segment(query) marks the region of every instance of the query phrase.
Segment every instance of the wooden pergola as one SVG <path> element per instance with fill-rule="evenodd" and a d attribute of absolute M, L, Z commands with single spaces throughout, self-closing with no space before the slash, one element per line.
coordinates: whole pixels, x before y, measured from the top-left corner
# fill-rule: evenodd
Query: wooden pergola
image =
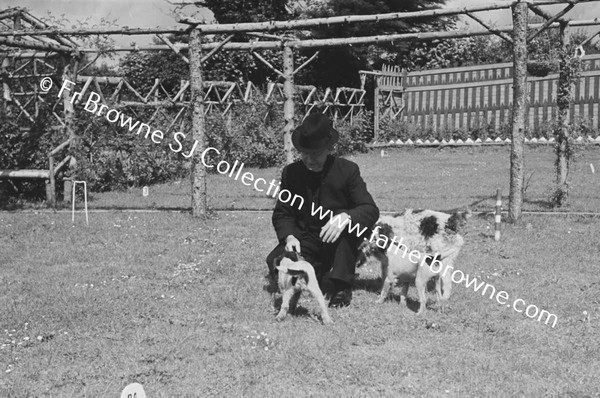
<path fill-rule="evenodd" d="M 205 139 L 204 81 L 202 64 L 218 51 L 248 51 L 283 79 L 284 109 L 285 124 L 283 137 L 287 161 L 292 161 L 291 134 L 294 128 L 294 75 L 319 55 L 318 51 L 302 65 L 294 66 L 294 50 L 340 46 L 468 37 L 494 34 L 511 43 L 514 50 L 514 79 L 512 123 L 509 219 L 516 220 L 520 219 L 524 178 L 523 155 L 527 85 L 527 43 L 547 28 L 560 28 L 562 40 L 560 44 L 565 49 L 568 44 L 566 31 L 571 26 L 600 26 L 599 20 L 569 21 L 563 17 L 577 4 L 599 0 L 564 0 L 546 1 L 542 0 L 524 1 L 517 0 L 477 6 L 370 15 L 359 15 L 285 21 L 273 21 L 257 23 L 221 24 L 205 24 L 201 21 L 188 18 L 178 20 L 187 27 L 168 28 L 70 29 L 58 29 L 32 23 L 25 27 L 17 22 L 23 14 L 15 9 L 0 13 L 0 22 L 12 18 L 14 25 L 10 31 L 0 32 L 0 45 L 31 51 L 19 53 L 16 57 L 36 59 L 56 53 L 68 59 L 62 74 L 64 79 L 76 81 L 77 64 L 80 54 L 98 50 L 87 48 L 75 47 L 73 42 L 63 37 L 95 35 L 132 35 L 155 34 L 166 44 L 137 48 L 141 50 L 172 50 L 189 63 L 193 139 L 204 145 Z M 454 15 L 466 15 L 480 24 L 482 28 L 447 31 L 418 32 L 360 37 L 320 39 L 299 39 L 288 32 L 297 30 L 338 24 L 375 23 L 382 21 L 400 21 Z M 207 217 L 206 170 L 195 155 L 192 159 L 192 213 L 194 217 Z M 474 13 L 501 9 L 512 10 L 513 26 L 492 27 Z M 563 140 L 557 140 L 559 163 L 566 158 L 568 132 L 566 115 L 570 98 L 559 100 L 559 121 L 563 126 Z M 63 98 L 65 121 L 63 126 L 70 139 L 76 135 L 73 129 L 73 111 L 69 91 L 64 91 Z M 265 49 L 282 51 L 283 63 L 280 69 L 266 61 L 257 51 Z M 180 45 L 170 42 L 163 34 L 189 34 L 189 45 Z M 568 74 L 561 69 L 559 88 L 569 97 L 571 84 Z M 229 34 L 223 41 L 203 44 L 203 36 Z M 528 11 L 544 17 L 545 23 L 528 25 Z M 540 6 L 566 4 L 561 11 L 552 15 L 543 10 Z M 243 42 L 232 42 L 233 34 L 244 33 L 250 40 Z M 131 51 L 133 48 L 116 48 L 115 51 Z M 48 43 L 47 38 L 52 38 L 56 43 Z M 187 56 L 181 53 L 187 49 Z M 204 149 L 199 147 L 197 153 Z"/>

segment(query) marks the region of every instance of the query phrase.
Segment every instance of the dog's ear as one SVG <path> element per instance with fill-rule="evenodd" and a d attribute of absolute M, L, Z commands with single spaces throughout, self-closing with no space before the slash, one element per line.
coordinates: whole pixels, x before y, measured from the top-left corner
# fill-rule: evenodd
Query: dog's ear
<path fill-rule="evenodd" d="M 394 232 L 392 228 L 389 224 L 383 223 L 382 222 L 379 230 L 380 231 L 378 231 L 380 235 L 384 235 L 390 240 L 391 240 L 395 237 Z"/>
<path fill-rule="evenodd" d="M 293 251 L 289 252 L 287 252 L 283 255 L 287 258 L 288 258 L 294 262 L 296 262 L 302 260 L 302 258 L 297 252 Z"/>
<path fill-rule="evenodd" d="M 466 226 L 468 220 L 471 216 L 471 212 L 469 208 L 464 212 L 456 212 L 450 217 L 446 223 L 445 230 L 456 233 L 460 232 L 461 229 Z"/>
<path fill-rule="evenodd" d="M 273 262 L 274 268 L 278 268 L 283 258 L 285 258 L 285 255 L 280 255 L 275 258 Z"/>

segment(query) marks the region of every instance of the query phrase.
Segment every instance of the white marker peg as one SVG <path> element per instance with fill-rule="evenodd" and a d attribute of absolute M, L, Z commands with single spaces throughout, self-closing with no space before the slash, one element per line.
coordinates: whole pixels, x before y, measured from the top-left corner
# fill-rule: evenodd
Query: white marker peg
<path fill-rule="evenodd" d="M 590 162 L 590 167 L 592 174 L 595 174 L 595 169 L 593 164 L 591 163 Z"/>
<path fill-rule="evenodd" d="M 142 385 L 138 383 L 133 383 L 128 385 L 123 389 L 123 390 L 120 396 L 120 398 L 147 398 L 144 390 Z"/>
<path fill-rule="evenodd" d="M 149 190 L 148 186 L 144 186 L 143 189 L 142 194 L 143 192 L 143 197 L 147 197 L 149 194 Z"/>

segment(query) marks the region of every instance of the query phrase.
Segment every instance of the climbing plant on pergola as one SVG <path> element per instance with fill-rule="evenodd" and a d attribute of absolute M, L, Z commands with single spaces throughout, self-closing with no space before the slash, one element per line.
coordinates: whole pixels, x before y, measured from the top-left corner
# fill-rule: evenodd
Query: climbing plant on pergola
<path fill-rule="evenodd" d="M 597 1 L 589 0 L 522 1 L 518 0 L 471 7 L 440 9 L 370 15 L 345 16 L 285 21 L 274 21 L 254 23 L 220 24 L 205 24 L 201 21 L 183 17 L 179 22 L 188 25 L 184 28 L 159 29 L 155 28 L 86 29 L 58 29 L 38 26 L 33 30 L 23 30 L 16 28 L 8 32 L 0 32 L 0 45 L 22 48 L 33 48 L 22 41 L 14 40 L 18 37 L 54 36 L 58 35 L 73 36 L 120 34 L 124 35 L 184 33 L 189 35 L 189 45 L 178 45 L 161 36 L 165 46 L 151 46 L 138 49 L 157 50 L 171 49 L 182 56 L 181 51 L 187 49 L 190 68 L 191 107 L 193 138 L 200 143 L 192 162 L 192 216 L 207 217 L 206 170 L 199 160 L 205 140 L 202 63 L 219 51 L 251 51 L 256 58 L 272 69 L 284 80 L 284 115 L 285 123 L 283 138 L 287 162 L 292 160 L 291 134 L 294 127 L 294 74 L 318 56 L 318 49 L 328 47 L 393 42 L 459 38 L 495 34 L 513 45 L 514 70 L 512 124 L 511 138 L 509 218 L 515 221 L 520 218 L 523 199 L 525 114 L 527 106 L 527 43 L 547 28 L 561 28 L 563 49 L 567 46 L 566 31 L 569 26 L 587 26 L 600 25 L 600 20 L 570 21 L 563 17 L 578 3 Z M 320 39 L 298 39 L 290 33 L 296 30 L 336 24 L 369 23 L 427 18 L 450 15 L 466 15 L 480 24 L 482 28 L 445 31 L 413 32 L 372 36 Z M 559 123 L 563 127 L 557 136 L 558 174 L 559 183 L 566 184 L 566 171 L 560 169 L 567 166 L 566 158 L 568 149 L 568 120 L 566 116 L 570 100 L 570 74 L 561 69 L 559 83 Z M 512 26 L 492 27 L 473 13 L 501 9 L 512 9 Z M 257 51 L 266 49 L 283 51 L 283 63 L 280 70 L 263 58 Z M 294 61 L 294 49 L 316 48 L 317 52 L 303 64 L 295 68 Z M 203 35 L 231 34 L 219 43 L 202 43 Z M 528 26 L 528 10 L 545 18 L 545 22 Z M 553 15 L 547 13 L 539 6 L 565 4 L 565 8 Z M 73 56 L 77 54 L 96 51 L 88 48 L 67 49 L 60 48 Z M 251 38 L 248 42 L 232 42 L 233 34 L 242 33 Z M 129 51 L 132 49 L 118 48 L 114 51 Z M 561 68 L 567 64 L 561 61 Z"/>

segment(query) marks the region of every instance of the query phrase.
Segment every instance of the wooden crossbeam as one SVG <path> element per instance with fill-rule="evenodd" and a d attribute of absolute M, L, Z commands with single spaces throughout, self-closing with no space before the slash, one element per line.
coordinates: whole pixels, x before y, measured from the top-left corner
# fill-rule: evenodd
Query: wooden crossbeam
<path fill-rule="evenodd" d="M 95 87 L 97 91 L 97 94 L 101 97 L 101 101 L 104 103 L 106 103 L 106 101 L 101 88 L 97 79 L 93 79 L 93 82 Z"/>
<path fill-rule="evenodd" d="M 34 30 L 16 30 L 9 32 L 0 32 L 0 36 L 53 36 L 57 35 L 72 36 L 110 35 L 136 35 L 159 34 L 187 34 L 190 29 L 189 27 L 183 28 L 178 27 L 168 28 L 144 27 L 134 28 L 127 27 L 113 28 L 79 29 L 65 29 L 48 27 L 47 25 L 42 25 L 44 26 Z"/>
<path fill-rule="evenodd" d="M 26 21 L 30 24 L 35 27 L 36 31 L 39 29 L 45 29 L 49 26 L 31 14 L 25 11 L 22 11 L 21 18 Z M 78 44 L 69 38 L 59 36 L 59 34 L 50 34 L 44 35 L 49 37 L 61 44 L 68 47 L 78 47 Z M 28 36 L 33 36 L 32 34 Z"/>
<path fill-rule="evenodd" d="M 221 102 L 227 101 L 231 94 L 233 92 L 237 85 L 234 83 L 232 83 L 230 87 L 223 96 L 221 100 Z"/>
<path fill-rule="evenodd" d="M 15 104 L 20 108 L 21 112 L 22 113 L 26 115 L 29 120 L 33 123 L 35 123 L 35 119 L 31 116 L 21 104 L 16 97 L 13 97 L 12 99 Z"/>
<path fill-rule="evenodd" d="M 294 40 L 286 41 L 289 46 L 295 48 L 317 48 L 332 47 L 350 45 L 359 45 L 411 40 L 412 41 L 460 38 L 474 36 L 485 36 L 493 33 L 486 29 L 462 29 L 460 30 L 404 33 L 388 35 L 370 36 L 347 38 Z M 249 50 L 272 50 L 281 49 L 283 43 L 276 41 L 257 41 L 253 42 L 236 42 L 228 43 L 221 49 L 226 51 Z M 569 26 L 573 27 L 600 26 L 600 19 L 592 19 L 590 20 L 579 20 L 569 21 Z M 150 51 L 162 51 L 170 49 L 164 45 L 150 45 L 136 48 L 139 50 Z M 495 32 L 511 33 L 513 29 L 511 25 L 494 28 Z M 213 49 L 219 44 L 217 43 L 203 43 L 203 50 Z M 117 47 L 110 50 L 115 52 L 126 51 L 133 51 L 132 47 Z M 99 50 L 91 48 L 80 48 L 81 53 L 95 53 Z M 551 29 L 560 28 L 558 20 L 546 27 Z M 528 26 L 532 29 L 540 28 L 543 24 L 532 24 Z M 188 44 L 182 44 L 177 46 L 181 49 L 188 49 Z"/>
<path fill-rule="evenodd" d="M 89 76 L 84 85 L 84 86 L 81 91 L 81 95 L 76 99 L 75 104 L 78 104 L 84 96 L 87 91 L 93 80 L 93 76 Z"/>
<path fill-rule="evenodd" d="M 24 179 L 33 178 L 48 179 L 50 178 L 50 174 L 49 170 L 35 170 L 24 169 L 20 170 L 0 170 L 0 179 L 5 179 L 9 178 L 13 179 L 20 178 Z"/>
<path fill-rule="evenodd" d="M 170 93 L 165 89 L 161 82 L 159 85 L 159 87 L 166 96 L 169 101 L 172 101 Z M 158 78 L 157 80 L 159 80 Z"/>
<path fill-rule="evenodd" d="M 540 16 L 547 20 L 551 19 L 553 16 L 549 13 L 545 11 L 539 7 L 533 4 L 528 4 L 529 8 L 531 11 L 539 16 Z"/>
<path fill-rule="evenodd" d="M 594 38 L 598 35 L 600 34 L 600 31 L 598 31 L 591 35 L 578 45 L 581 47 L 588 43 Z"/>
<path fill-rule="evenodd" d="M 160 79 L 156 78 L 154 84 L 144 98 L 144 102 L 147 102 L 150 97 L 158 87 L 160 83 Z"/>
<path fill-rule="evenodd" d="M 123 85 L 124 85 L 124 81 L 122 78 L 118 83 L 116 88 L 111 97 L 110 96 L 111 101 L 115 101 L 121 90 Z"/>
<path fill-rule="evenodd" d="M 320 52 L 320 50 L 317 50 L 311 57 L 297 68 L 293 72 L 294 75 L 298 73 L 298 72 L 309 64 L 314 60 L 316 59 Z"/>
<path fill-rule="evenodd" d="M 135 96 L 143 102 L 147 102 L 144 97 L 139 94 L 125 79 L 122 79 L 123 82 L 127 88 L 133 92 Z M 96 83 L 97 85 L 97 82 L 98 81 L 94 80 Z"/>
<path fill-rule="evenodd" d="M 572 9 L 578 2 L 578 0 L 572 0 L 569 5 L 552 17 L 542 24 L 543 25 L 527 36 L 527 40 L 528 42 L 532 40 L 536 37 L 553 23 L 559 19 Z"/>
<path fill-rule="evenodd" d="M 190 82 L 189 81 L 185 81 L 185 82 L 173 99 L 173 101 L 177 101 L 184 93 L 189 87 L 190 86 Z"/>
<path fill-rule="evenodd" d="M 271 39 L 278 40 L 285 40 L 285 37 L 275 35 L 271 34 L 255 32 L 247 32 L 246 35 L 255 37 Z"/>
<path fill-rule="evenodd" d="M 22 15 L 20 14 L 24 11 L 23 10 L 22 8 L 18 8 L 14 7 L 16 8 L 12 8 L 0 11 L 0 20 L 11 18 L 15 16 Z"/>
<path fill-rule="evenodd" d="M 89 62 L 77 71 L 77 74 L 79 74 L 89 67 L 95 63 L 100 56 L 102 54 L 98 53 L 97 53 L 93 60 Z"/>
<path fill-rule="evenodd" d="M 224 110 L 222 111 L 222 115 L 226 115 L 227 113 L 231 108 L 233 104 L 232 103 L 228 103 Z"/>
<path fill-rule="evenodd" d="M 221 49 L 229 42 L 230 42 L 234 35 L 230 35 L 222 41 L 215 47 L 206 55 L 201 58 L 200 62 L 201 64 L 206 62 L 207 61 L 215 54 Z"/>
<path fill-rule="evenodd" d="M 173 44 L 168 38 L 161 34 L 156 34 L 157 37 L 161 40 L 172 50 L 186 63 L 189 64 L 189 59 L 181 53 L 179 48 L 173 45 Z"/>
<path fill-rule="evenodd" d="M 313 87 L 310 91 L 304 103 L 305 105 L 310 103 L 310 102 L 312 98 L 316 93 L 317 92 L 317 88 L 315 87 Z"/>
<path fill-rule="evenodd" d="M 282 72 L 277 69 L 270 63 L 259 54 L 254 51 L 251 51 L 252 55 L 253 55 L 260 61 L 270 69 L 281 77 L 285 79 L 285 75 Z"/>
<path fill-rule="evenodd" d="M 204 33 L 247 32 L 270 31 L 300 29 L 305 28 L 362 22 L 372 22 L 397 21 L 405 19 L 426 18 L 439 16 L 463 14 L 468 11 L 474 12 L 479 11 L 485 11 L 503 9 L 507 9 L 511 7 L 511 2 L 501 3 L 482 6 L 465 7 L 438 9 L 433 9 L 409 12 L 404 12 L 386 13 L 370 15 L 358 15 L 318 18 L 300 20 L 284 21 L 274 21 L 250 23 L 222 24 L 203 24 L 204 21 L 186 17 L 178 19 L 180 23 L 193 25 Z"/>
<path fill-rule="evenodd" d="M 252 90 L 256 88 L 255 87 L 252 82 L 248 81 L 247 86 L 244 95 L 244 100 L 245 102 L 249 102 L 250 101 L 250 97 L 252 94 Z"/>
<path fill-rule="evenodd" d="M 171 130 L 179 118 L 182 113 L 188 108 L 184 107 L 181 107 L 181 108 L 177 114 L 168 127 L 166 132 L 164 133 L 168 134 Z"/>
<path fill-rule="evenodd" d="M 31 64 L 34 61 L 32 60 L 28 60 L 30 61 L 26 62 L 22 65 L 16 69 L 11 72 L 10 75 L 13 76 L 20 71 Z"/>
<path fill-rule="evenodd" d="M 33 42 L 25 40 L 17 40 L 6 38 L 0 38 L 0 45 L 19 48 L 36 50 L 45 51 L 51 51 L 65 53 L 69 53 L 73 51 L 73 49 L 62 45 L 47 43 L 43 43 Z"/>
<path fill-rule="evenodd" d="M 511 37 L 506 34 L 507 33 L 497 31 L 492 27 L 480 18 L 469 12 L 465 14 L 472 19 L 477 22 L 492 33 L 512 44 L 513 42 Z"/>
<path fill-rule="evenodd" d="M 53 71 L 56 71 L 56 67 L 52 65 L 47 63 L 44 59 L 35 59 L 35 62 L 39 64 L 41 63 L 42 64 L 46 67 Z M 48 57 L 52 56 L 49 53 Z M 46 58 L 45 56 L 44 58 Z"/>

